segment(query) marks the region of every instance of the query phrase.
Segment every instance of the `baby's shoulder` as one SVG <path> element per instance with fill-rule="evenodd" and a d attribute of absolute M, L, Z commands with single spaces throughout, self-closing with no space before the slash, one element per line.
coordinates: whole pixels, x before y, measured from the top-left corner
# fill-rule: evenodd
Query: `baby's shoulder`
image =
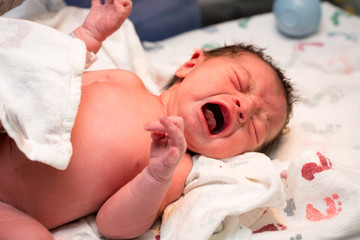
<path fill-rule="evenodd" d="M 136 87 L 145 88 L 145 87 L 141 79 L 134 73 L 126 70 L 120 69 L 111 69 L 109 70 L 90 71 L 84 73 L 82 79 L 82 86 L 86 86 L 95 83 L 111 83 L 120 85 L 128 87 Z"/>

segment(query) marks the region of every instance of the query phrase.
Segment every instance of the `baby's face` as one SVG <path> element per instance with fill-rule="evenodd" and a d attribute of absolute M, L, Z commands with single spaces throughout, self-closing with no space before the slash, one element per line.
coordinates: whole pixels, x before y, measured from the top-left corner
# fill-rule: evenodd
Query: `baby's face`
<path fill-rule="evenodd" d="M 185 125 L 185 135 L 188 145 L 188 149 L 198 153 L 217 158 L 229 157 L 246 152 L 255 150 L 263 144 L 273 139 L 279 132 L 285 123 L 287 115 L 287 106 L 285 96 L 280 82 L 274 70 L 261 59 L 250 54 L 245 54 L 236 58 L 224 57 L 214 57 L 197 63 L 185 77 L 182 82 L 174 87 L 173 99 L 169 109 L 169 114 L 183 117 Z"/>

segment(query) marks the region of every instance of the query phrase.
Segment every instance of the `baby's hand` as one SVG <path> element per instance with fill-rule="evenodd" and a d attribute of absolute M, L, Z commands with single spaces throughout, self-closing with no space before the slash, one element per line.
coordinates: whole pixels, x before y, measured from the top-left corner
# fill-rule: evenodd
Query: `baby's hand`
<path fill-rule="evenodd" d="M 184 155 L 187 147 L 186 141 L 184 135 L 184 123 L 182 117 L 170 116 L 168 117 L 161 117 L 159 122 L 148 123 L 144 128 L 148 131 L 152 131 L 151 136 L 153 140 L 151 145 L 150 160 L 148 168 L 149 174 L 157 180 L 160 181 L 169 181 L 172 177 L 174 171 L 177 165 L 180 160 Z"/>
<path fill-rule="evenodd" d="M 131 12 L 132 4 L 131 0 L 105 0 L 105 4 L 101 4 L 101 0 L 92 0 L 90 11 L 86 18 L 84 23 L 82 27 L 87 30 L 90 35 L 95 39 L 100 42 L 104 41 L 105 39 L 121 27 L 122 24 L 126 19 Z"/>

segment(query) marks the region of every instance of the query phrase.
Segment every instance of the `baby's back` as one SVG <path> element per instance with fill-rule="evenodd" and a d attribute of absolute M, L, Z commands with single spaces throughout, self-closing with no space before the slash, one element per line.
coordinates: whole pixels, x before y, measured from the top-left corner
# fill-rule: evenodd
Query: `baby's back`
<path fill-rule="evenodd" d="M 72 133 L 73 155 L 67 169 L 63 171 L 58 170 L 40 163 L 29 161 L 16 147 L 7 136 L 1 136 L 0 143 L 0 200 L 15 206 L 44 224 L 47 228 L 52 228 L 98 210 L 104 202 L 120 188 L 140 172 L 148 163 L 150 148 L 150 133 L 146 132 L 143 127 L 145 123 L 157 120 L 162 113 L 162 109 L 157 97 L 147 93 L 139 79 L 130 73 L 119 71 L 84 74 L 84 78 L 98 78 L 102 81 L 90 84 L 83 88 L 79 110 Z M 117 82 L 114 77 L 122 77 L 123 81 Z"/>

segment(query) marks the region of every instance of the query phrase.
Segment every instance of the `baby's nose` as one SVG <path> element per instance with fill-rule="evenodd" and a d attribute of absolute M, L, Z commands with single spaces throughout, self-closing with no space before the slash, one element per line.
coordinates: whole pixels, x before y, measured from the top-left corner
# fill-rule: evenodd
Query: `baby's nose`
<path fill-rule="evenodd" d="M 236 100 L 237 110 L 238 119 L 241 124 L 242 124 L 246 123 L 251 116 L 253 111 L 253 105 L 252 100 L 247 97 L 242 97 L 244 98 L 238 99 Z"/>

